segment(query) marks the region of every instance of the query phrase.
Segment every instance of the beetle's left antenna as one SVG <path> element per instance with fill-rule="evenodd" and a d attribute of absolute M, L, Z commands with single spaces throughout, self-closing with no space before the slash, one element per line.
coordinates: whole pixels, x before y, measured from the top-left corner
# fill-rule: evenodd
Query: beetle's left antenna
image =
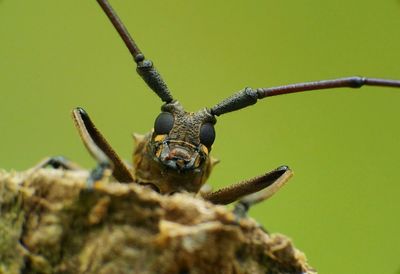
<path fill-rule="evenodd" d="M 163 102 L 168 103 L 172 102 L 173 98 L 167 86 L 162 78 L 160 74 L 153 65 L 152 61 L 146 60 L 144 56 L 132 38 L 124 25 L 107 0 L 97 0 L 97 1 L 117 31 L 127 47 L 134 59 L 137 65 L 137 71 L 138 73 L 152 90 L 160 97 Z"/>

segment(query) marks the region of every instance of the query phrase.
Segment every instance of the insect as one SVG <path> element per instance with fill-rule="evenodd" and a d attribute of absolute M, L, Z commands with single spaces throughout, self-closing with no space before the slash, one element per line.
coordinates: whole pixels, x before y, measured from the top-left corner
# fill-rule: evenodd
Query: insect
<path fill-rule="evenodd" d="M 216 161 L 210 155 L 216 134 L 214 127 L 218 116 L 253 105 L 265 97 L 307 91 L 348 87 L 353 88 L 359 88 L 365 85 L 392 87 L 400 87 L 400 81 L 375 78 L 355 77 L 350 77 L 310 82 L 267 88 L 245 88 L 210 108 L 205 108 L 195 112 L 187 112 L 179 102 L 175 100 L 161 76 L 150 60 L 146 59 L 107 0 L 96 0 L 100 5 L 118 32 L 131 54 L 137 66 L 137 72 L 162 101 L 161 112 L 155 120 L 153 131 L 143 136 L 135 135 L 136 147 L 133 153 L 133 169 L 122 161 L 96 127 L 84 109 L 80 108 L 73 109 L 73 118 L 84 144 L 98 163 L 97 167 L 93 170 L 88 180 L 89 185 L 102 178 L 107 170 L 111 171 L 114 178 L 118 181 L 124 183 L 135 182 L 149 187 L 162 194 L 172 194 L 176 192 L 184 192 L 197 193 L 205 199 L 217 204 L 227 204 L 237 201 L 239 206 L 246 212 L 250 206 L 266 199 L 275 193 L 279 188 L 285 184 L 292 174 L 291 170 L 286 166 L 279 167 L 272 171 L 257 177 L 252 178 L 214 192 L 208 191 L 203 187 Z"/>

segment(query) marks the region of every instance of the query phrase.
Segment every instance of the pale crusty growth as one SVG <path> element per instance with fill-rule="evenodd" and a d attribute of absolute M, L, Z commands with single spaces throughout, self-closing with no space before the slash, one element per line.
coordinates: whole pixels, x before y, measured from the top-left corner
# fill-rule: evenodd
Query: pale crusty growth
<path fill-rule="evenodd" d="M 91 190 L 85 189 L 86 172 L 42 169 L 20 173 L 0 172 L 0 273 L 106 273 L 209 274 L 306 273 L 316 273 L 307 264 L 304 255 L 294 247 L 289 239 L 282 235 L 267 235 L 254 220 L 248 218 L 237 221 L 231 211 L 223 206 L 217 206 L 186 194 L 176 194 L 172 196 L 163 196 L 135 184 L 124 184 L 101 181 Z"/>

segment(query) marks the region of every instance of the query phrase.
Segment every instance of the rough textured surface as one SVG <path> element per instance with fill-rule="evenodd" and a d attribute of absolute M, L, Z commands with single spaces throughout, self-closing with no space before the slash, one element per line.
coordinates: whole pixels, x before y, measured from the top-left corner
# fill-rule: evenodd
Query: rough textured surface
<path fill-rule="evenodd" d="M 248 218 L 238 221 L 228 208 L 221 206 L 217 206 L 185 194 L 176 194 L 172 196 L 163 196 L 135 184 L 125 185 L 117 183 L 98 182 L 92 190 L 85 189 L 86 172 L 41 169 L 21 173 L 0 171 L 0 273 L 153 273 L 170 274 L 232 273 L 236 274 L 247 273 L 315 273 L 307 264 L 304 255 L 293 247 L 289 239 L 281 235 L 267 235 L 254 220 Z"/>

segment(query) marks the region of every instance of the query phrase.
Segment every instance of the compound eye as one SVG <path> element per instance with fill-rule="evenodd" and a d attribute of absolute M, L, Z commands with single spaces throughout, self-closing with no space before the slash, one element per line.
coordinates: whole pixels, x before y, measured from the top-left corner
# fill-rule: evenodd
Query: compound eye
<path fill-rule="evenodd" d="M 200 129 L 200 142 L 208 148 L 210 148 L 213 143 L 215 139 L 215 132 L 213 124 L 209 123 L 206 123 L 202 125 Z"/>
<path fill-rule="evenodd" d="M 154 128 L 156 134 L 159 135 L 168 134 L 172 128 L 174 123 L 174 118 L 172 114 L 168 112 L 162 112 L 156 119 L 155 121 Z"/>

